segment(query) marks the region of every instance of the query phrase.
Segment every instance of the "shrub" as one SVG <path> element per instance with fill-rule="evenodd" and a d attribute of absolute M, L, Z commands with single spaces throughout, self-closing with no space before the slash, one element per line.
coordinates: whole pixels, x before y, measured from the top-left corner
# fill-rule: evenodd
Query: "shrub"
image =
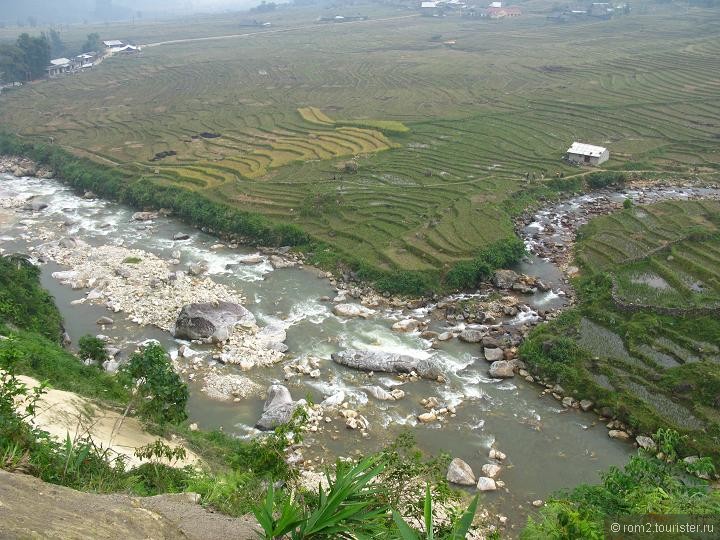
<path fill-rule="evenodd" d="M 175 372 L 167 355 L 163 348 L 158 343 L 151 343 L 132 355 L 128 363 L 121 369 L 120 376 L 128 380 L 136 389 L 136 395 L 139 400 L 138 411 L 141 416 L 161 424 L 166 422 L 177 423 L 184 421 L 188 416 L 185 409 L 189 394 L 187 386 Z"/>
<path fill-rule="evenodd" d="M 109 359 L 109 356 L 106 349 L 104 341 L 94 336 L 87 334 L 89 335 L 82 336 L 78 342 L 79 348 L 78 355 L 82 360 L 89 359 L 101 364 Z"/>
<path fill-rule="evenodd" d="M 475 287 L 482 281 L 488 279 L 496 269 L 503 268 L 517 263 L 526 253 L 524 243 L 518 237 L 510 237 L 496 242 L 481 251 L 475 259 L 468 261 L 461 261 L 451 268 L 444 277 L 444 284 L 451 289 L 467 289 Z"/>
<path fill-rule="evenodd" d="M 626 180 L 626 176 L 624 172 L 606 171 L 596 172 L 589 174 L 585 177 L 588 187 L 592 189 L 601 189 L 610 186 L 623 186 Z"/>

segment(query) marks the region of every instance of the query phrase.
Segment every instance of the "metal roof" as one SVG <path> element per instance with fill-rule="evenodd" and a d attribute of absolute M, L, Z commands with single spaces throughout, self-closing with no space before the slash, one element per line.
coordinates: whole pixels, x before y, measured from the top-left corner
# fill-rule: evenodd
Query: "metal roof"
<path fill-rule="evenodd" d="M 432 1 L 424 1 L 422 2 L 421 3 L 421 8 L 436 8 L 438 4 L 438 2 Z"/>
<path fill-rule="evenodd" d="M 115 47 L 124 45 L 125 44 L 121 41 L 117 40 L 110 40 L 106 41 L 102 41 L 106 47 Z"/>
<path fill-rule="evenodd" d="M 70 63 L 70 60 L 66 58 L 57 58 L 59 59 L 54 59 L 50 60 L 50 64 L 53 66 L 62 66 Z"/>
<path fill-rule="evenodd" d="M 604 147 L 592 145 L 578 142 L 573 142 L 573 143 L 566 153 L 573 154 L 585 155 L 587 156 L 598 157 L 608 150 Z"/>

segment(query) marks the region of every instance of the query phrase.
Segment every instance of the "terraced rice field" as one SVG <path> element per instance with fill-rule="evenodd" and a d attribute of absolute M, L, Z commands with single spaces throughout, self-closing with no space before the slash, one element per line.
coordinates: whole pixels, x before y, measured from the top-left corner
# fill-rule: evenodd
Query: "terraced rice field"
<path fill-rule="evenodd" d="M 582 173 L 562 163 L 561 156 L 573 139 L 609 146 L 613 157 L 606 167 L 712 175 L 720 173 L 720 39 L 720 16 L 717 11 L 639 3 L 634 15 L 610 20 L 558 26 L 545 20 L 548 2 L 532 1 L 525 17 L 498 23 L 456 17 L 379 20 L 387 16 L 411 16 L 374 5 L 357 6 L 371 17 L 361 24 L 317 25 L 287 32 L 300 21 L 315 21 L 318 8 L 292 8 L 273 15 L 273 34 L 147 47 L 139 58 L 111 58 L 92 72 L 36 84 L 0 98 L 0 125 L 31 138 L 54 141 L 77 153 L 163 183 L 178 185 L 284 222 L 293 222 L 336 248 L 382 268 L 441 269 L 468 258 L 492 241 L 514 234 L 507 206 L 525 187 L 526 171 L 549 177 Z M 122 30 L 112 26 L 113 37 L 134 34 L 140 43 L 199 36 L 198 25 L 175 23 Z M 207 35 L 230 34 L 229 20 L 206 18 L 201 25 Z M 329 201 L 322 212 L 308 210 L 309 201 Z M 351 159 L 359 169 L 348 175 L 342 168 Z M 158 153 L 168 151 L 177 155 L 151 162 Z"/>
<path fill-rule="evenodd" d="M 711 200 L 671 201 L 634 208 L 593 220 L 584 231 L 584 238 L 578 248 L 578 258 L 592 271 L 610 271 L 615 276 L 618 296 L 626 301 L 652 306 L 685 307 L 720 306 L 720 202 Z"/>

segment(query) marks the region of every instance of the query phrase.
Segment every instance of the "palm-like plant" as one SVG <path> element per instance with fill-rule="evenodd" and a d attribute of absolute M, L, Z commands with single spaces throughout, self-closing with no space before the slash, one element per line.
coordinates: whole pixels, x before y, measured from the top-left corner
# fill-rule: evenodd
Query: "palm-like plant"
<path fill-rule="evenodd" d="M 458 520 L 454 524 L 449 537 L 444 537 L 448 540 L 464 540 L 470 528 L 477 509 L 478 497 L 476 494 L 468 508 Z M 424 504 L 425 540 L 435 540 L 433 525 L 432 504 L 432 497 L 430 486 L 427 484 Z M 421 536 L 413 529 L 409 525 L 397 511 L 393 510 L 393 519 L 399 531 L 401 540 L 421 540 Z"/>

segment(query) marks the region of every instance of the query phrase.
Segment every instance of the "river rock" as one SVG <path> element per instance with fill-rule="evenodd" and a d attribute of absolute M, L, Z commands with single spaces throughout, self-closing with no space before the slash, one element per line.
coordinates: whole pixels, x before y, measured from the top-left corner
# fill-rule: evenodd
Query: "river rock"
<path fill-rule="evenodd" d="M 460 340 L 469 343 L 477 343 L 481 342 L 484 334 L 484 332 L 480 330 L 474 329 L 465 329 L 458 336 Z"/>
<path fill-rule="evenodd" d="M 353 304 L 341 303 L 333 306 L 333 313 L 338 316 L 352 318 L 358 317 L 366 319 L 373 315 L 375 311 L 358 304 Z"/>
<path fill-rule="evenodd" d="M 306 404 L 305 400 L 293 401 L 289 391 L 286 386 L 274 384 L 269 387 L 267 393 L 267 397 L 263 409 L 263 414 L 256 424 L 256 429 L 267 430 L 271 430 L 280 425 L 289 422 L 297 408 Z"/>
<path fill-rule="evenodd" d="M 503 360 L 504 356 L 504 351 L 499 348 L 495 348 L 485 347 L 483 350 L 484 358 L 489 362 L 494 362 L 498 361 Z"/>
<path fill-rule="evenodd" d="M 481 470 L 484 476 L 491 478 L 495 478 L 500 472 L 502 468 L 500 465 L 490 463 L 482 466 Z"/>
<path fill-rule="evenodd" d="M 376 386 L 368 386 L 363 388 L 366 392 L 376 399 L 383 401 L 394 401 L 395 397 L 389 392 L 383 388 L 379 386 L 375 385 Z"/>
<path fill-rule="evenodd" d="M 442 342 L 450 340 L 454 337 L 453 336 L 452 332 L 446 331 L 448 332 L 443 332 L 441 333 L 437 336 L 437 340 Z"/>
<path fill-rule="evenodd" d="M 293 402 L 290 392 L 286 386 L 277 384 L 272 384 L 267 391 L 267 397 L 263 407 L 263 411 L 266 411 L 272 408 Z"/>
<path fill-rule="evenodd" d="M 112 318 L 105 316 L 101 316 L 103 317 L 98 318 L 96 322 L 96 324 L 101 325 L 110 325 L 114 324 L 114 320 Z"/>
<path fill-rule="evenodd" d="M 655 442 L 651 437 L 640 435 L 636 436 L 636 441 L 639 447 L 649 451 L 655 451 L 657 446 Z"/>
<path fill-rule="evenodd" d="M 613 429 L 608 432 L 608 436 L 615 439 L 622 440 L 628 440 L 630 436 L 629 435 L 628 433 L 622 430 Z"/>
<path fill-rule="evenodd" d="M 346 395 L 344 391 L 341 390 L 326 398 L 321 404 L 324 407 L 338 407 L 346 400 Z"/>
<path fill-rule="evenodd" d="M 38 212 L 43 210 L 47 208 L 48 204 L 44 202 L 40 201 L 31 201 L 24 206 L 24 209 L 29 211 Z"/>
<path fill-rule="evenodd" d="M 519 276 L 515 271 L 505 269 L 495 270 L 492 280 L 494 286 L 503 289 L 510 289 L 515 282 L 519 279 Z"/>
<path fill-rule="evenodd" d="M 421 322 L 414 319 L 404 319 L 393 324 L 392 329 L 399 332 L 410 332 L 414 331 L 422 325 Z"/>
<path fill-rule="evenodd" d="M 154 212 L 135 212 L 132 216 L 132 221 L 149 221 L 154 220 L 158 218 L 158 213 Z"/>
<path fill-rule="evenodd" d="M 496 361 L 491 364 L 489 371 L 490 376 L 494 378 L 510 378 L 514 376 L 513 366 L 509 361 L 499 360 L 501 361 Z"/>
<path fill-rule="evenodd" d="M 204 274 L 208 271 L 208 265 L 204 261 L 195 262 L 191 263 L 188 267 L 188 274 L 195 276 L 200 276 Z"/>
<path fill-rule="evenodd" d="M 463 485 L 476 485 L 476 478 L 470 466 L 460 458 L 454 458 L 449 465 L 446 477 L 447 481 L 454 484 Z"/>
<path fill-rule="evenodd" d="M 480 491 L 493 491 L 497 489 L 496 483 L 494 479 L 486 477 L 479 477 L 477 484 L 477 489 Z"/>
<path fill-rule="evenodd" d="M 434 410 L 426 413 L 423 413 L 417 416 L 418 421 L 422 423 L 429 423 L 433 422 L 437 420 L 437 415 Z"/>
<path fill-rule="evenodd" d="M 178 241 L 188 240 L 190 237 L 190 235 L 186 233 L 179 232 L 174 234 L 173 239 L 173 240 Z"/>
<path fill-rule="evenodd" d="M 399 373 L 409 373 L 414 372 L 423 378 L 436 379 L 443 374 L 435 363 L 429 359 L 419 359 L 411 356 L 379 351 L 365 351 L 353 349 L 349 349 L 331 355 L 332 360 L 338 364 L 364 371 Z"/>
<path fill-rule="evenodd" d="M 252 254 L 244 256 L 239 258 L 238 260 L 239 264 L 252 265 L 258 264 L 264 261 L 263 256 L 257 253 L 256 254 Z"/>
<path fill-rule="evenodd" d="M 241 305 L 229 302 L 220 302 L 216 303 L 205 303 L 189 304 L 183 307 L 176 321 L 174 335 L 178 338 L 192 340 L 202 340 L 223 341 L 227 340 L 235 326 L 239 324 L 250 324 L 255 322 L 254 316 Z"/>
<path fill-rule="evenodd" d="M 269 261 L 273 268 L 276 269 L 290 268 L 295 266 L 298 264 L 292 260 L 286 259 L 277 255 L 272 255 L 269 257 Z"/>
<path fill-rule="evenodd" d="M 261 389 L 260 386 L 248 378 L 237 374 L 224 374 L 213 372 L 205 376 L 203 391 L 205 391 L 209 397 L 213 399 L 229 401 L 238 398 L 245 398 L 254 394 L 259 394 Z"/>
<path fill-rule="evenodd" d="M 594 405 L 593 401 L 587 400 L 581 400 L 579 403 L 580 408 L 584 411 L 586 412 L 590 410 L 591 410 Z"/>

